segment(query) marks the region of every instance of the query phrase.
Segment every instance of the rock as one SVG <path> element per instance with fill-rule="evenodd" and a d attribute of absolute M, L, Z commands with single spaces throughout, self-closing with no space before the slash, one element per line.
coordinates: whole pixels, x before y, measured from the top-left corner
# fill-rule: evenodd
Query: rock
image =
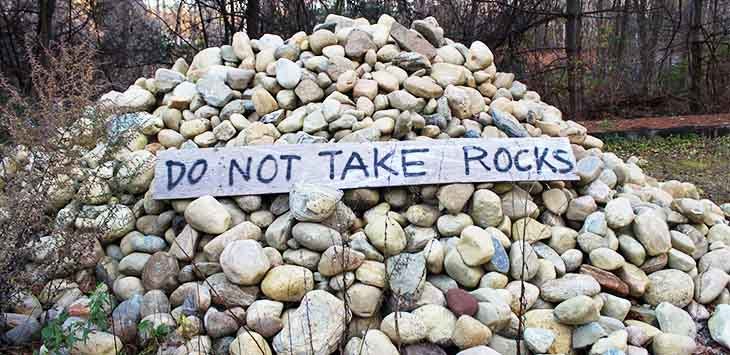
<path fill-rule="evenodd" d="M 489 328 L 477 320 L 468 315 L 461 315 L 456 321 L 452 338 L 453 343 L 460 349 L 465 349 L 477 347 L 488 343 L 492 335 L 492 333 Z"/>
<path fill-rule="evenodd" d="M 142 274 L 142 281 L 145 289 L 150 290 L 159 289 L 168 292 L 173 290 L 178 284 L 177 277 L 179 270 L 177 259 L 166 252 L 157 252 L 150 257 L 144 267 Z"/>
<path fill-rule="evenodd" d="M 457 317 L 464 315 L 471 316 L 475 315 L 478 309 L 478 301 L 473 295 L 459 288 L 453 288 L 446 291 L 446 296 L 448 307 Z"/>
<path fill-rule="evenodd" d="M 191 202 L 185 209 L 185 220 L 195 229 L 205 233 L 214 234 L 220 234 L 226 231 L 232 225 L 231 216 L 226 208 L 221 204 L 212 196 L 203 196 Z"/>
<path fill-rule="evenodd" d="M 505 133 L 509 137 L 529 137 L 529 134 L 526 129 L 519 124 L 515 118 L 510 115 L 495 108 L 491 108 L 492 113 L 492 117 L 494 121 L 495 126 Z"/>
<path fill-rule="evenodd" d="M 410 30 L 395 21 L 391 26 L 390 35 L 400 47 L 408 51 L 416 52 L 424 56 L 430 60 L 436 55 L 436 49 L 416 31 Z"/>
<path fill-rule="evenodd" d="M 265 277 L 261 283 L 261 290 L 267 297 L 273 300 L 285 302 L 297 302 L 301 300 L 307 292 L 311 291 L 314 287 L 314 279 L 311 271 L 303 267 L 292 265 L 282 265 L 275 267 L 268 271 Z"/>
<path fill-rule="evenodd" d="M 351 338 L 348 342 L 345 348 L 345 354 L 350 355 L 378 355 L 382 354 L 385 355 L 397 355 L 399 354 L 398 350 L 384 333 L 377 329 L 369 329 L 362 339 L 357 337 Z"/>
<path fill-rule="evenodd" d="M 321 100 L 324 96 L 324 92 L 315 81 L 307 79 L 303 79 L 298 84 L 295 89 L 295 93 L 297 97 L 301 102 L 305 104 Z"/>
<path fill-rule="evenodd" d="M 326 219 L 335 211 L 337 202 L 341 200 L 343 195 L 342 191 L 322 186 L 301 183 L 295 185 L 289 197 L 289 207 L 293 215 L 297 220 L 307 222 L 320 222 Z"/>
<path fill-rule="evenodd" d="M 343 242 L 342 237 L 338 231 L 320 224 L 303 222 L 295 225 L 294 226 L 291 231 L 292 237 L 299 243 L 306 248 L 315 251 L 321 252 L 332 246 L 342 246 Z"/>
<path fill-rule="evenodd" d="M 296 310 L 290 311 L 284 319 L 282 330 L 273 338 L 273 348 L 276 353 L 308 353 L 314 348 L 314 352 L 328 354 L 334 352 L 340 344 L 342 330 L 346 328 L 346 324 L 351 318 L 351 314 L 345 307 L 344 302 L 325 291 L 319 290 L 314 290 L 307 293 Z"/>
<path fill-rule="evenodd" d="M 627 198 L 620 197 L 610 201 L 606 205 L 606 220 L 610 228 L 617 229 L 625 227 L 631 224 L 635 217 L 633 209 L 630 202 Z"/>
<path fill-rule="evenodd" d="M 433 17 L 429 17 L 423 20 L 414 20 L 411 27 L 422 35 L 432 44 L 436 47 L 440 47 L 442 43 L 444 35 L 444 30 L 438 26 L 438 24 Z"/>
<path fill-rule="evenodd" d="M 282 329 L 283 325 L 281 318 L 281 314 L 285 305 L 280 302 L 262 299 L 254 302 L 246 309 L 246 325 L 251 329 L 268 338 L 273 336 Z"/>
<path fill-rule="evenodd" d="M 712 339 L 721 344 L 727 348 L 730 348 L 730 305 L 720 304 L 715 310 L 715 312 L 708 321 L 707 325 Z"/>
<path fill-rule="evenodd" d="M 71 353 L 82 355 L 113 355 L 118 353 L 119 349 L 122 349 L 124 346 L 120 338 L 112 334 L 96 330 L 90 332 L 84 341 L 78 341 L 74 343 L 71 349 Z"/>
<path fill-rule="evenodd" d="M 525 328 L 523 335 L 525 343 L 529 349 L 535 353 L 547 353 L 555 338 L 554 334 L 550 330 L 539 328 Z"/>
<path fill-rule="evenodd" d="M 301 68 L 297 64 L 290 60 L 285 58 L 281 58 L 276 61 L 276 80 L 283 88 L 288 89 L 294 89 L 300 81 L 302 76 Z"/>
<path fill-rule="evenodd" d="M 590 252 L 589 257 L 592 265 L 604 270 L 615 270 L 620 268 L 626 263 L 622 255 L 608 248 L 597 248 Z"/>
<path fill-rule="evenodd" d="M 373 41 L 372 36 L 368 33 L 361 30 L 355 29 L 350 32 L 345 42 L 345 52 L 347 56 L 354 59 L 358 59 L 363 57 L 367 51 L 372 50 L 377 50 L 377 46 Z"/>
<path fill-rule="evenodd" d="M 513 243 L 510 249 L 509 259 L 510 261 L 510 273 L 513 279 L 522 280 L 530 280 L 536 275 L 539 269 L 538 266 L 538 258 L 530 244 L 517 241 Z"/>
<path fill-rule="evenodd" d="M 172 91 L 175 87 L 186 79 L 184 75 L 178 72 L 173 70 L 160 68 L 155 71 L 155 84 L 159 91 L 164 93 Z"/>
<path fill-rule="evenodd" d="M 648 255 L 654 256 L 668 252 L 671 247 L 671 238 L 667 224 L 656 216 L 650 213 L 644 213 L 635 217 L 633 227 L 634 232 L 637 238 L 644 246 Z"/>
<path fill-rule="evenodd" d="M 522 218 L 514 222 L 512 226 L 512 239 L 516 241 L 524 239 L 529 243 L 532 243 L 540 240 L 549 239 L 551 236 L 551 231 L 549 227 L 531 218 L 527 217 L 526 218 Z"/>
<path fill-rule="evenodd" d="M 258 333 L 246 330 L 240 333 L 230 345 L 229 348 L 230 355 L 272 355 L 271 349 L 267 341 Z"/>
<path fill-rule="evenodd" d="M 170 254 L 179 260 L 188 261 L 192 260 L 195 254 L 199 237 L 199 233 L 189 225 L 186 225 L 176 238 L 169 251 Z"/>
<path fill-rule="evenodd" d="M 465 264 L 458 251 L 455 248 L 448 251 L 444 259 L 443 266 L 447 274 L 464 287 L 471 288 L 475 287 L 479 282 L 484 273 L 483 269 L 480 267 L 471 267 Z"/>
<path fill-rule="evenodd" d="M 420 318 L 412 313 L 404 312 L 394 312 L 384 317 L 380 325 L 380 330 L 388 336 L 394 343 L 412 344 L 416 343 L 426 338 L 428 334 L 426 326 Z"/>
<path fill-rule="evenodd" d="M 402 355 L 448 355 L 442 348 L 437 345 L 428 343 L 421 343 L 419 344 L 414 344 L 403 347 Z"/>
<path fill-rule="evenodd" d="M 351 248 L 339 246 L 331 246 L 322 255 L 319 261 L 317 270 L 324 276 L 334 276 L 346 272 L 356 270 L 361 264 L 365 258 L 365 255 Z"/>
<path fill-rule="evenodd" d="M 131 193 L 139 193 L 147 190 L 154 176 L 154 167 L 156 159 L 154 155 L 146 150 L 142 150 L 126 154 L 119 159 L 119 164 L 116 170 L 115 179 L 118 185 L 124 190 Z"/>
<path fill-rule="evenodd" d="M 495 268 L 493 269 L 497 271 L 503 273 L 508 273 L 510 265 L 509 258 L 505 249 L 502 245 L 499 239 L 497 239 L 493 234 L 492 239 L 492 243 L 494 250 L 494 254 L 490 260 L 489 266 Z"/>
<path fill-rule="evenodd" d="M 551 331 L 554 336 L 554 340 L 548 351 L 548 352 L 557 354 L 562 353 L 567 353 L 570 351 L 572 342 L 571 337 L 571 327 L 562 324 L 555 318 L 553 310 L 547 309 L 532 309 L 524 314 L 524 327 L 529 328 L 541 328 Z M 581 329 L 579 327 L 575 329 Z"/>
<path fill-rule="evenodd" d="M 587 296 L 576 296 L 560 303 L 554 310 L 554 315 L 559 322 L 569 325 L 582 325 L 599 319 L 599 311 L 593 301 L 593 299 Z"/>
<path fill-rule="evenodd" d="M 360 283 L 356 283 L 345 290 L 349 300 L 349 306 L 354 315 L 361 317 L 372 317 L 377 314 L 384 294 L 380 288 Z"/>
<path fill-rule="evenodd" d="M 235 334 L 238 327 L 237 321 L 232 312 L 221 312 L 213 308 L 209 308 L 204 317 L 204 324 L 208 335 L 213 338 L 219 338 Z"/>
<path fill-rule="evenodd" d="M 655 308 L 658 324 L 663 333 L 669 333 L 687 336 L 691 338 L 695 338 L 697 334 L 697 329 L 694 321 L 687 312 L 667 302 L 662 302 Z"/>
<path fill-rule="evenodd" d="M 136 112 L 149 111 L 156 103 L 154 95 L 150 92 L 135 85 L 132 86 L 123 93 L 117 97 L 115 101 L 117 106 L 124 112 Z"/>
<path fill-rule="evenodd" d="M 251 95 L 251 99 L 257 114 L 259 114 L 259 116 L 263 116 L 276 110 L 279 108 L 276 100 L 267 90 L 262 87 L 259 87 L 254 89 Z"/>
<path fill-rule="evenodd" d="M 220 257 L 220 264 L 228 280 L 236 284 L 243 285 L 256 285 L 262 280 L 271 266 L 270 262 L 262 247 L 258 242 L 251 240 L 237 240 L 228 244 L 223 251 Z"/>
<path fill-rule="evenodd" d="M 456 244 L 456 248 L 465 264 L 472 266 L 477 266 L 488 263 L 494 254 L 494 249 L 492 239 L 489 233 L 483 229 L 475 226 L 468 226 L 461 231 L 461 236 Z"/>
<path fill-rule="evenodd" d="M 244 90 L 248 87 L 256 72 L 254 70 L 246 69 L 229 68 L 226 72 L 226 76 L 225 81 L 228 86 L 232 89 L 237 90 Z"/>
<path fill-rule="evenodd" d="M 541 297 L 548 302 L 561 302 L 580 295 L 593 296 L 599 293 L 601 289 L 601 287 L 595 279 L 590 276 L 577 274 L 567 274 L 561 278 L 545 282 L 541 287 Z"/>
<path fill-rule="evenodd" d="M 695 341 L 691 338 L 681 335 L 662 333 L 654 337 L 652 343 L 652 349 L 654 354 L 659 355 L 688 355 L 693 353 L 696 347 Z"/>
<path fill-rule="evenodd" d="M 472 202 L 470 208 L 470 214 L 476 225 L 483 228 L 499 226 L 504 218 L 502 211 L 501 200 L 499 196 L 490 190 L 484 189 L 479 189 L 474 192 L 472 196 Z"/>
<path fill-rule="evenodd" d="M 628 336 L 626 330 L 620 329 L 609 334 L 609 336 L 605 338 L 599 339 L 591 348 L 589 353 L 590 355 L 599 354 L 609 354 L 613 351 L 616 352 L 625 353 L 627 346 L 627 338 Z"/>
<path fill-rule="evenodd" d="M 250 222 L 246 221 L 238 224 L 225 232 L 208 241 L 203 248 L 204 253 L 207 259 L 213 261 L 219 261 L 221 254 L 227 245 L 236 240 L 257 240 L 261 239 L 261 229 L 257 226 Z"/>
<path fill-rule="evenodd" d="M 678 270 L 669 269 L 655 272 L 648 276 L 649 280 L 646 290 L 643 296 L 645 301 L 652 305 L 657 305 L 663 302 L 667 302 L 675 306 L 683 308 L 691 302 L 694 294 L 694 283 L 691 277 L 687 274 Z"/>
<path fill-rule="evenodd" d="M 447 345 L 451 343 L 452 334 L 454 333 L 457 319 L 447 308 L 439 305 L 428 304 L 418 308 L 411 313 L 419 318 L 426 328 L 427 334 L 426 338 L 429 342 L 442 345 Z"/>
<path fill-rule="evenodd" d="M 702 304 L 708 304 L 717 298 L 730 280 L 730 277 L 722 270 L 715 268 L 710 268 L 698 276 L 695 280 L 695 292 L 694 296 L 697 301 Z"/>
<path fill-rule="evenodd" d="M 417 97 L 425 98 L 427 99 L 436 98 L 440 97 L 443 93 L 443 89 L 441 86 L 434 82 L 425 78 L 412 76 L 407 79 L 404 83 L 404 88 L 409 92 Z"/>
<path fill-rule="evenodd" d="M 458 352 L 457 355 L 494 355 L 501 354 L 488 346 L 481 345 L 480 345 Z"/>
<path fill-rule="evenodd" d="M 222 107 L 232 99 L 233 95 L 233 91 L 221 80 L 207 76 L 197 81 L 196 88 L 205 101 L 210 105 L 214 107 Z"/>
<path fill-rule="evenodd" d="M 432 66 L 431 77 L 440 87 L 447 87 L 450 85 L 463 85 L 466 81 L 466 72 L 462 66 L 455 65 L 447 63 L 436 63 Z"/>
<path fill-rule="evenodd" d="M 465 66 L 469 69 L 473 71 L 484 69 L 490 66 L 493 62 L 493 55 L 489 48 L 485 44 L 480 41 L 474 41 L 471 45 L 469 49 L 469 54 L 466 58 Z"/>
<path fill-rule="evenodd" d="M 426 269 L 426 260 L 424 256 L 420 254 L 401 253 L 401 254 L 393 256 L 387 259 L 386 264 L 386 269 L 390 290 L 397 296 L 408 300 L 417 298 L 420 294 L 423 288 L 427 272 Z"/>
<path fill-rule="evenodd" d="M 405 234 L 401 226 L 394 220 L 388 216 L 384 215 L 378 215 L 369 221 L 364 230 L 367 237 L 371 244 L 380 251 L 387 255 L 395 255 L 399 253 L 405 248 L 407 241 Z"/>

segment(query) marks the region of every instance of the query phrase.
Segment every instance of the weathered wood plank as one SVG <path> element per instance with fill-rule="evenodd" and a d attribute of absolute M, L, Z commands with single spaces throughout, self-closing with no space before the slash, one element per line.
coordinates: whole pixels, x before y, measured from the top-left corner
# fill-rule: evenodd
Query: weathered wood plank
<path fill-rule="evenodd" d="M 507 139 L 463 139 L 330 144 L 286 144 L 162 151 L 158 156 L 153 187 L 154 199 L 192 198 L 205 195 L 230 196 L 288 192 L 296 182 L 324 184 L 338 188 L 381 187 L 464 182 L 531 181 L 577 180 L 575 161 L 569 141 L 565 138 L 511 138 Z"/>

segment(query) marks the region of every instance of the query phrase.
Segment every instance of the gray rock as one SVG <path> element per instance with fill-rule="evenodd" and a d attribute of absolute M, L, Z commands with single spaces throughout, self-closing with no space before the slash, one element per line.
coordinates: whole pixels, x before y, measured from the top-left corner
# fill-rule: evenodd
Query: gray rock
<path fill-rule="evenodd" d="M 582 296 L 576 296 L 560 303 L 554 310 L 554 314 L 558 322 L 569 325 L 580 325 L 599 320 L 600 315 L 596 305 L 591 297 L 580 295 Z"/>
<path fill-rule="evenodd" d="M 688 336 L 688 337 L 695 338 L 697 334 L 697 328 L 694 321 L 690 315 L 682 309 L 666 302 L 661 302 L 656 308 L 656 314 L 660 329 L 665 333 L 669 333 Z"/>
<path fill-rule="evenodd" d="M 386 270 L 391 291 L 398 296 L 407 300 L 417 299 L 420 295 L 423 289 L 427 274 L 425 257 L 421 254 L 402 253 L 388 258 L 386 264 Z"/>
<path fill-rule="evenodd" d="M 314 350 L 314 354 L 329 354 L 335 351 L 340 344 L 342 332 L 346 327 L 351 318 L 351 312 L 346 309 L 344 302 L 327 292 L 320 290 L 315 290 L 307 293 L 301 302 L 299 307 L 288 313 L 284 320 L 283 329 L 273 338 L 273 348 L 278 353 L 305 354 Z"/>
<path fill-rule="evenodd" d="M 506 133 L 510 137 L 528 137 L 530 136 L 526 129 L 520 124 L 514 118 L 499 110 L 495 108 L 491 108 L 492 113 L 492 117 L 494 121 L 494 125 L 502 131 Z"/>
<path fill-rule="evenodd" d="M 548 302 L 561 302 L 579 295 L 593 296 L 599 293 L 601 289 L 600 284 L 591 276 L 579 274 L 566 274 L 566 275 L 558 279 L 546 281 L 541 287 L 541 297 Z"/>
<path fill-rule="evenodd" d="M 294 89 L 302 78 L 302 74 L 301 69 L 297 64 L 290 60 L 285 58 L 281 58 L 276 61 L 276 77 L 277 81 L 283 88 L 288 89 Z"/>
<path fill-rule="evenodd" d="M 289 205 L 291 213 L 297 220 L 307 222 L 320 222 L 326 219 L 335 211 L 337 202 L 341 200 L 343 193 L 342 191 L 323 186 L 318 186 L 304 183 L 300 183 L 295 185 L 289 196 Z"/>
<path fill-rule="evenodd" d="M 721 344 L 727 348 L 730 348 L 730 305 L 721 304 L 716 307 L 714 314 L 710 318 L 707 324 L 712 339 Z"/>
<path fill-rule="evenodd" d="M 549 348 L 553 343 L 555 339 L 553 332 L 547 329 L 537 328 L 525 328 L 523 335 L 525 343 L 529 349 L 535 353 L 547 353 Z"/>
<path fill-rule="evenodd" d="M 212 78 L 207 76 L 197 81 L 196 86 L 199 93 L 208 104 L 215 107 L 223 107 L 233 98 L 233 92 L 223 81 L 216 78 Z"/>

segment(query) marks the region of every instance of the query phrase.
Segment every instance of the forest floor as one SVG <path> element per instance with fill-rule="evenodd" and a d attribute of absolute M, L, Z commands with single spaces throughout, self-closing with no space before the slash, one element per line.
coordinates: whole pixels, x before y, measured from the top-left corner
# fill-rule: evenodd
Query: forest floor
<path fill-rule="evenodd" d="M 625 159 L 633 155 L 643 159 L 642 166 L 649 175 L 662 181 L 669 180 L 679 180 L 693 183 L 702 190 L 704 196 L 719 204 L 730 202 L 730 136 L 708 137 L 695 134 L 684 134 L 679 135 L 632 138 L 616 135 L 608 135 L 603 137 L 605 144 L 604 151 L 610 151 Z"/>

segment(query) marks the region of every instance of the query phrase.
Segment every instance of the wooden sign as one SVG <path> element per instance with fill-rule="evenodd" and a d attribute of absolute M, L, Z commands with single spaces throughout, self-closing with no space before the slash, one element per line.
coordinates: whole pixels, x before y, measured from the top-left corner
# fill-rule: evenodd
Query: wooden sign
<path fill-rule="evenodd" d="M 466 139 L 397 141 L 364 143 L 322 144 L 292 144 L 258 145 L 241 147 L 162 151 L 158 154 L 153 185 L 153 198 L 158 199 L 194 198 L 205 195 L 230 196 L 289 192 L 296 182 L 319 184 L 342 189 L 368 187 L 383 187 L 464 182 L 577 180 L 575 159 L 568 138 L 521 138 L 487 139 Z"/>

